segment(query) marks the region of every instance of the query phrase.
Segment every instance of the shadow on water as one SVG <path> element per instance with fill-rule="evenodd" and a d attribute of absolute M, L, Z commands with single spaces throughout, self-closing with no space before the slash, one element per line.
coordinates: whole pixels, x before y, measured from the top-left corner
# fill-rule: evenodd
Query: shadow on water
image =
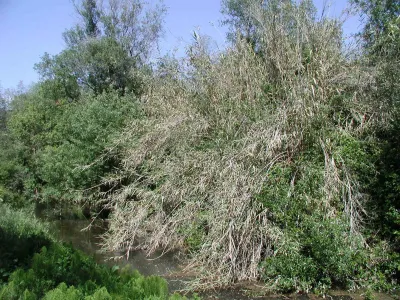
<path fill-rule="evenodd" d="M 134 251 L 130 252 L 128 260 L 124 252 L 104 253 L 101 249 L 101 235 L 106 231 L 106 224 L 100 221 L 92 224 L 89 229 L 87 229 L 90 224 L 90 222 L 86 220 L 58 220 L 52 222 L 57 237 L 63 241 L 70 243 L 75 247 L 94 257 L 98 263 L 105 263 L 112 266 L 117 264 L 121 267 L 129 266 L 137 270 L 145 276 L 154 275 L 165 276 L 177 270 L 179 266 L 179 262 L 173 253 L 169 253 L 162 255 L 158 253 L 150 257 L 146 256 L 145 252 L 141 251 Z M 121 259 L 113 259 L 118 256 Z"/>
<path fill-rule="evenodd" d="M 163 255 L 156 253 L 149 258 L 144 251 L 136 251 L 130 252 L 128 260 L 124 252 L 103 252 L 101 249 L 101 235 L 107 230 L 107 222 L 99 220 L 93 223 L 89 220 L 61 218 L 57 211 L 40 208 L 36 210 L 36 216 L 51 223 L 52 230 L 55 236 L 66 243 L 70 243 L 76 248 L 93 257 L 99 264 L 106 264 L 110 266 L 128 267 L 137 270 L 145 276 L 156 275 L 164 277 L 168 281 L 169 287 L 171 292 L 178 291 L 184 288 L 185 285 L 184 280 L 190 280 L 189 276 L 182 275 L 182 267 L 176 253 L 167 253 Z M 237 300 L 260 299 L 296 299 L 300 300 L 313 299 L 323 299 L 314 295 L 302 295 L 298 294 L 286 295 L 272 295 L 267 297 L 263 296 L 250 296 L 252 289 L 247 286 L 243 286 L 220 290 L 215 290 L 199 293 L 203 299 Z M 359 293 L 354 294 L 343 291 L 336 291 L 325 297 L 325 299 L 343 300 L 353 300 L 365 299 Z M 383 294 L 379 294 L 377 299 L 387 300 L 392 298 Z M 115 261 L 114 257 L 121 258 Z"/>

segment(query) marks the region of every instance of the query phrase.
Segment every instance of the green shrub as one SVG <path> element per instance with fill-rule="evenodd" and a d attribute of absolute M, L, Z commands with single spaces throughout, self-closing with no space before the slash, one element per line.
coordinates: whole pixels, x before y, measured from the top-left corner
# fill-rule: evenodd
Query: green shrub
<path fill-rule="evenodd" d="M 83 299 L 83 296 L 81 292 L 73 286 L 68 287 L 65 283 L 61 283 L 57 288 L 50 291 L 46 293 L 46 294 L 43 298 L 43 300 L 79 300 Z"/>
<path fill-rule="evenodd" d="M 310 145 L 307 150 L 293 158 L 293 162 L 277 163 L 269 170 L 267 179 L 261 192 L 256 198 L 267 210 L 270 220 L 282 230 L 284 239 L 275 246 L 274 254 L 266 259 L 261 265 L 262 276 L 271 288 L 286 292 L 295 290 L 325 292 L 334 286 L 339 286 L 343 288 L 353 288 L 366 268 L 367 262 L 367 252 L 360 234 L 353 231 L 355 226 L 346 212 L 346 194 L 342 194 L 345 188 L 340 186 L 342 180 L 346 180 L 346 176 L 358 175 L 358 179 L 362 182 L 367 182 L 373 172 L 373 163 L 367 151 L 361 146 L 361 142 L 355 138 L 343 133 L 338 132 L 323 144 L 324 148 L 319 149 Z M 329 171 L 336 175 L 332 178 L 327 172 L 326 160 L 329 155 L 333 168 Z"/>
<path fill-rule="evenodd" d="M 168 295 L 168 289 L 167 284 L 165 280 L 159 277 L 153 276 L 148 277 L 138 276 L 140 277 L 133 278 L 129 281 L 121 294 L 123 294 L 126 298 L 137 299 L 167 299 Z"/>
<path fill-rule="evenodd" d="M 103 287 L 97 290 L 96 290 L 92 296 L 87 296 L 86 295 L 85 300 L 111 300 L 113 299 L 111 295 L 110 295 L 105 287 Z"/>
<path fill-rule="evenodd" d="M 116 91 L 105 92 L 97 95 L 91 94 L 81 94 L 79 101 L 70 101 L 65 98 L 58 98 L 52 99 L 46 94 L 42 82 L 26 93 L 15 98 L 12 103 L 12 110 L 7 125 L 10 133 L 5 135 L 7 144 L 4 151 L 0 153 L 0 184 L 6 187 L 7 191 L 25 193 L 27 199 L 37 199 L 59 201 L 63 199 L 76 200 L 82 191 L 97 185 L 102 177 L 113 170 L 119 163 L 116 153 L 110 149 L 110 139 L 130 120 L 140 116 L 140 111 L 135 95 L 126 93 L 123 97 Z M 9 199 L 13 195 L 8 192 L 1 192 L 0 197 Z"/>
<path fill-rule="evenodd" d="M 21 208 L 26 204 L 23 193 L 24 191 L 24 182 L 27 177 L 27 171 L 23 164 L 25 156 L 24 152 L 24 147 L 17 141 L 13 139 L 7 131 L 0 131 L 0 202 L 7 203 L 17 208 Z"/>
<path fill-rule="evenodd" d="M 50 244 L 52 240 L 47 225 L 42 223 L 32 216 L 32 212 L 28 209 L 15 211 L 9 205 L 0 203 L 0 279 L 0 283 L 7 280 L 11 273 L 18 267 L 24 267 L 28 266 L 34 253 L 39 251 L 42 247 Z"/>
<path fill-rule="evenodd" d="M 27 295 L 33 299 L 39 298 L 48 299 L 79 299 L 86 300 L 127 299 L 168 299 L 168 287 L 165 280 L 155 276 L 145 277 L 141 275 L 136 271 L 131 271 L 127 269 L 117 272 L 105 266 L 96 264 L 93 259 L 76 250 L 71 247 L 57 243 L 53 243 L 48 248 L 44 247 L 40 253 L 35 254 L 28 270 L 18 269 L 11 275 L 8 282 L 0 291 L 0 299 L 20 299 L 23 295 Z M 176 294 L 172 299 L 181 299 Z"/>
<path fill-rule="evenodd" d="M 117 92 L 100 94 L 96 96 L 86 94 L 79 102 L 65 103 L 64 113 L 60 118 L 52 132 L 52 137 L 46 146 L 42 148 L 37 157 L 37 173 L 42 182 L 40 191 L 43 199 L 59 201 L 62 199 L 76 200 L 80 193 L 75 191 L 87 189 L 97 185 L 101 178 L 117 166 L 118 161 L 110 155 L 108 148 L 110 139 L 125 123 L 127 119 L 136 117 L 139 113 L 135 98 L 132 94 L 121 98 Z"/>
<path fill-rule="evenodd" d="M 0 203 L 0 228 L 5 232 L 11 235 L 21 238 L 29 238 L 33 236 L 42 236 L 46 238 L 50 238 L 49 230 L 47 225 L 33 216 L 32 209 L 28 208 L 17 210 L 13 209 L 7 204 Z"/>
<path fill-rule="evenodd" d="M 274 255 L 270 257 L 262 264 L 263 276 L 269 285 L 274 284 L 276 289 L 286 292 L 290 292 L 294 290 L 301 291 L 313 291 L 325 293 L 329 289 L 333 287 L 341 287 L 347 289 L 355 287 L 356 281 L 362 274 L 367 262 L 367 254 L 359 237 L 350 235 L 347 222 L 341 222 L 340 219 L 334 220 L 324 220 L 314 216 L 308 218 L 297 228 L 287 228 L 286 230 L 289 240 L 278 248 Z"/>

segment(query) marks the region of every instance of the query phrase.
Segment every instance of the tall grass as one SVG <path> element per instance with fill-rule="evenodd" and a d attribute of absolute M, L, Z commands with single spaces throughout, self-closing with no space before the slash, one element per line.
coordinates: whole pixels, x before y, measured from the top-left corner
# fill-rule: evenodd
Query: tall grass
<path fill-rule="evenodd" d="M 188 57 L 182 61 L 164 62 L 159 75 L 148 80 L 149 88 L 141 100 L 147 118 L 133 121 L 115 141 L 123 150 L 123 167 L 107 182 L 117 188 L 107 194 L 113 212 L 105 242 L 107 248 L 114 250 L 124 248 L 127 252 L 139 248 L 152 252 L 161 247 L 167 251 L 173 248 L 188 247 L 191 252 L 191 266 L 197 267 L 201 274 L 219 285 L 238 280 L 258 279 L 264 271 L 260 263 L 281 253 L 287 244 L 293 241 L 288 229 L 289 223 L 281 222 L 277 216 L 284 214 L 294 202 L 302 207 L 291 225 L 293 230 L 305 230 L 310 216 L 320 220 L 340 220 L 349 246 L 358 243 L 364 215 L 363 204 L 366 196 L 362 191 L 352 163 L 357 157 L 345 141 L 355 141 L 367 130 L 374 119 L 368 113 L 369 107 L 360 95 L 367 76 L 356 63 L 346 61 L 342 46 L 341 23 L 324 17 L 319 20 L 309 17 L 301 6 L 292 5 L 285 8 L 285 16 L 276 17 L 271 10 L 255 8 L 249 12 L 260 23 L 258 34 L 261 42 L 257 50 L 239 38 L 231 48 L 219 53 L 211 53 L 204 49 L 201 38 L 196 39 L 188 52 Z M 278 193 L 281 197 L 260 198 L 264 191 L 276 187 L 273 172 L 282 167 L 291 170 L 285 182 Z M 298 167 L 309 162 L 316 175 Z M 304 188 L 298 188 L 298 184 L 308 182 Z"/>

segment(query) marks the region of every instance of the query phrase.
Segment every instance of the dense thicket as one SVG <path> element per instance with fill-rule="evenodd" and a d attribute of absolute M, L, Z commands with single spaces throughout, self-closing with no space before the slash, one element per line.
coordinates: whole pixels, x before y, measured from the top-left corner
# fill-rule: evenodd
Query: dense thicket
<path fill-rule="evenodd" d="M 348 61 L 342 38 L 340 21 L 323 17 L 317 18 L 315 9 L 310 1 L 224 1 L 227 23 L 233 25 L 230 37 L 234 45 L 222 53 L 208 53 L 203 40 L 198 36 L 188 51 L 189 67 L 172 61 L 167 70 L 161 69 L 162 77 L 153 79 L 146 94 L 145 117 L 132 123 L 117 141 L 125 150 L 121 175 L 109 181 L 116 182 L 129 178 L 131 183 L 112 193 L 110 206 L 112 213 L 107 248 L 143 248 L 152 251 L 158 248 L 188 247 L 194 266 L 201 266 L 205 276 L 220 284 L 239 280 L 263 278 L 270 289 L 288 291 L 293 289 L 322 291 L 337 285 L 348 288 L 366 286 L 387 289 L 397 281 L 399 261 L 393 237 L 397 231 L 395 198 L 389 199 L 388 191 L 397 185 L 396 180 L 388 180 L 383 158 L 393 146 L 380 138 L 378 132 L 384 128 L 394 128 L 390 124 L 395 112 L 388 95 L 384 85 L 398 83 L 387 79 L 389 67 L 397 70 L 398 60 L 394 59 L 388 64 L 381 58 L 371 65 L 369 53 Z M 376 224 L 382 224 L 392 237 L 387 240 L 373 237 L 382 233 Z M 398 26 L 394 19 L 390 26 L 396 33 Z M 383 193 L 384 184 L 392 185 Z M 378 223 L 385 215 L 387 221 Z M 392 170 L 390 177 L 398 173 Z"/>
<path fill-rule="evenodd" d="M 161 32 L 162 19 L 165 11 L 162 5 L 149 9 L 139 0 L 102 2 L 90 1 L 83 1 L 74 4 L 82 22 L 63 34 L 67 47 L 60 54 L 53 56 L 46 54 L 36 66 L 42 80 L 27 92 L 16 95 L 7 109 L 2 99 L 1 106 L 1 133 L 3 137 L 1 156 L 1 197 L 5 202 L 16 204 L 15 198 L 23 194 L 23 198 L 44 201 L 76 201 L 95 192 L 100 192 L 106 189 L 101 183 L 101 179 L 116 168 L 120 162 L 116 155 L 110 156 L 115 150 L 110 143 L 111 138 L 123 128 L 127 120 L 140 117 L 139 97 L 143 89 L 142 79 L 150 74 L 147 59 Z M 7 111 L 7 127 L 5 125 Z"/>
<path fill-rule="evenodd" d="M 64 34 L 67 48 L 57 56 L 45 55 L 37 68 L 43 80 L 28 92 L 15 97 L 9 109 L 0 107 L 0 122 L 7 114 L 7 122 L 0 128 L 5 141 L 0 156 L 0 198 L 16 207 L 24 199 L 55 201 L 97 200 L 100 207 L 111 211 L 105 246 L 108 250 L 141 248 L 151 252 L 161 247 L 167 250 L 177 248 L 186 250 L 191 263 L 208 286 L 226 284 L 240 280 L 263 280 L 269 290 L 326 292 L 331 287 L 353 288 L 366 287 L 388 291 L 396 289 L 400 265 L 399 261 L 400 203 L 399 108 L 400 32 L 399 5 L 396 1 L 356 0 L 352 3 L 366 19 L 358 48 L 349 54 L 339 20 L 318 15 L 312 1 L 247 1 L 225 0 L 221 2 L 226 24 L 231 26 L 228 35 L 230 47 L 215 54 L 207 46 L 207 38 L 196 35 L 184 58 L 163 57 L 152 68 L 148 63 L 149 51 L 159 35 L 163 9 L 143 13 L 144 5 L 136 1 L 109 1 L 102 7 L 98 1 L 87 0 L 75 4 L 83 22 Z"/>
<path fill-rule="evenodd" d="M 400 161 L 396 150 L 399 146 L 399 117 L 400 101 L 399 87 L 400 37 L 400 20 L 399 16 L 400 8 L 400 1 L 356 1 L 352 2 L 360 10 L 365 20 L 365 26 L 360 35 L 365 53 L 363 63 L 374 71 L 375 86 L 366 90 L 366 97 L 373 104 L 372 111 L 380 111 L 382 119 L 374 128 L 374 135 L 376 146 L 380 151 L 375 161 L 375 170 L 378 174 L 368 187 L 368 192 L 371 196 L 368 206 L 371 223 L 369 227 L 372 231 L 379 230 L 379 236 L 389 240 L 395 251 L 399 252 L 400 207 L 399 189 L 400 185 L 399 175 L 400 167 Z"/>

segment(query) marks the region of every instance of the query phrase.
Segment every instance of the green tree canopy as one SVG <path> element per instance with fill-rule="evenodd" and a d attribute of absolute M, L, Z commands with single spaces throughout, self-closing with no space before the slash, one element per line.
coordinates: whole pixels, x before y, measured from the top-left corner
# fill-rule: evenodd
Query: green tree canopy
<path fill-rule="evenodd" d="M 400 0 L 352 0 L 352 2 L 361 12 L 364 25 L 362 36 L 367 47 L 371 47 L 382 35 L 387 34 L 390 29 L 390 22 L 397 18 L 400 14 Z"/>
<path fill-rule="evenodd" d="M 104 37 L 99 39 L 91 39 L 86 42 L 67 49 L 59 54 L 52 57 L 47 53 L 42 57 L 42 61 L 34 66 L 44 81 L 52 82 L 54 89 L 58 91 L 59 96 L 72 99 L 76 99 L 79 95 L 79 89 L 89 90 L 97 94 L 110 89 L 124 90 L 126 88 L 131 90 L 135 90 L 135 82 L 130 73 L 136 66 L 136 60 L 128 55 L 117 41 L 111 38 Z"/>
<path fill-rule="evenodd" d="M 40 62 L 35 67 L 41 77 L 42 81 L 47 82 L 47 89 L 54 99 L 62 98 L 75 99 L 79 97 L 81 88 L 98 94 L 111 89 L 123 91 L 127 90 L 138 92 L 140 84 L 134 70 L 141 68 L 145 65 L 162 32 L 162 25 L 166 7 L 160 4 L 152 9 L 148 8 L 139 0 L 110 1 L 83 0 L 78 2 L 74 2 L 77 13 L 81 18 L 81 22 L 65 32 L 63 35 L 67 48 L 59 54 L 54 56 L 45 53 Z"/>
<path fill-rule="evenodd" d="M 140 0 L 109 0 L 105 1 L 93 0 L 80 0 L 74 3 L 78 14 L 81 18 L 81 22 L 63 34 L 64 40 L 69 48 L 73 47 L 91 38 L 101 38 L 105 37 L 112 38 L 120 44 L 130 57 L 136 58 L 140 63 L 144 63 L 148 60 L 162 33 L 162 27 L 166 10 L 165 6 L 160 2 L 152 7 Z"/>

